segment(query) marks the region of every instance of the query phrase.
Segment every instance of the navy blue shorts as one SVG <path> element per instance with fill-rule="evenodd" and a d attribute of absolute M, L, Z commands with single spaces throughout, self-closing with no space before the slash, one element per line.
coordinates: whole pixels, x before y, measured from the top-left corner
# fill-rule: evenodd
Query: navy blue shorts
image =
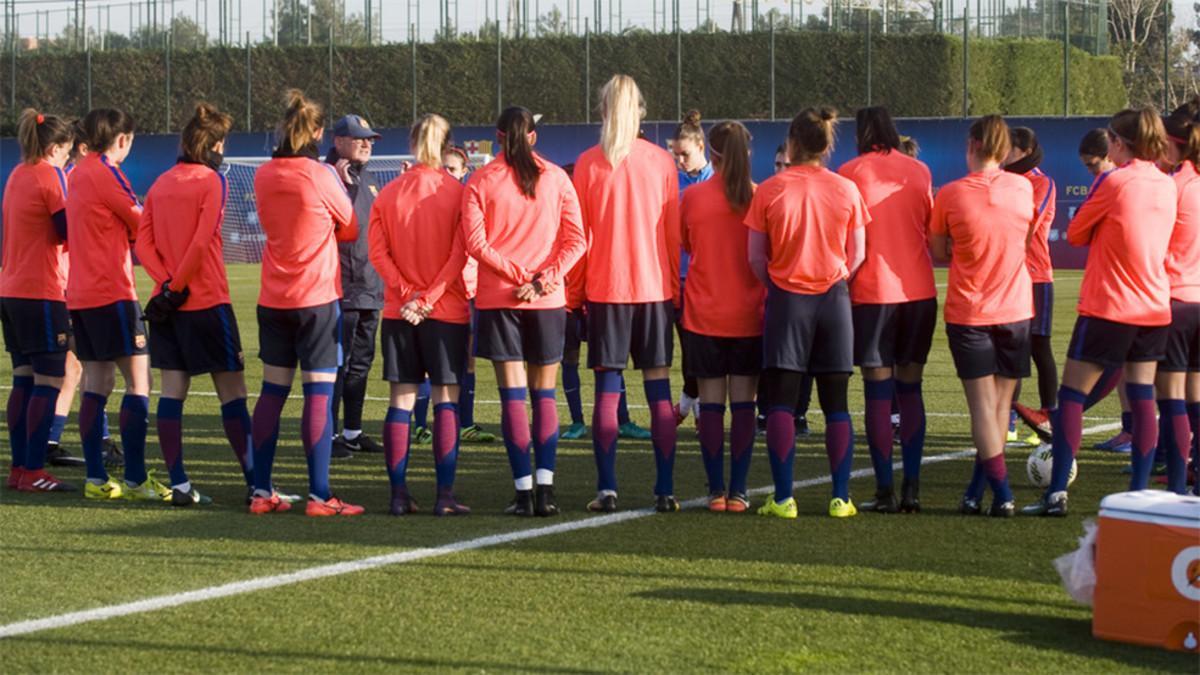
<path fill-rule="evenodd" d="M 222 372 L 239 372 L 244 370 L 244 356 L 237 322 L 231 305 L 225 304 L 201 310 L 173 312 L 166 322 L 150 324 L 149 347 L 152 368 L 165 370 L 184 371 L 191 375 Z"/>
<path fill-rule="evenodd" d="M 869 368 L 890 368 L 897 365 L 923 364 L 927 362 L 937 321 L 937 298 L 931 298 L 922 300 L 891 304 L 859 304 L 852 307 L 854 338 L 854 361 L 857 366 Z"/>
<path fill-rule="evenodd" d="M 684 376 L 702 379 L 711 379 L 732 376 L 757 376 L 762 368 L 762 355 L 763 341 L 761 336 L 747 337 L 721 337 L 705 335 L 686 330 L 680 327 L 683 366 Z"/>
<path fill-rule="evenodd" d="M 565 353 L 578 353 L 582 344 L 587 341 L 587 322 L 585 313 L 580 309 L 572 310 L 568 309 L 565 333 Z"/>
<path fill-rule="evenodd" d="M 69 347 L 70 327 L 69 315 L 65 302 L 59 301 L 13 298 L 0 298 L 0 322 L 6 349 L 11 354 L 14 367 L 32 365 L 36 373 L 59 378 L 65 374 L 65 356 Z"/>
<path fill-rule="evenodd" d="M 382 322 L 381 339 L 381 349 L 384 361 L 383 380 L 390 382 L 408 384 L 422 384 L 427 377 L 433 385 L 457 385 L 462 382 L 466 365 L 463 356 L 466 352 L 470 328 L 468 324 L 449 323 L 436 320 L 426 320 L 415 326 L 405 320 L 384 318 Z"/>
<path fill-rule="evenodd" d="M 342 340 L 342 317 L 339 300 L 322 305 L 297 309 L 276 309 L 258 306 L 257 311 L 259 331 L 260 359 L 267 365 L 294 369 L 298 361 L 303 371 L 325 370 L 330 372 L 341 367 L 343 361 Z"/>
<path fill-rule="evenodd" d="M 1033 283 L 1033 295 L 1035 315 L 1031 321 L 1031 335 L 1041 337 L 1048 337 L 1052 334 L 1054 297 L 1054 286 L 1052 282 Z"/>
<path fill-rule="evenodd" d="M 111 361 L 119 357 L 146 354 L 148 350 L 145 325 L 141 308 L 136 301 L 126 300 L 101 307 L 70 311 L 70 315 L 76 355 L 80 361 L 91 361 L 102 362 Z"/>
<path fill-rule="evenodd" d="M 1171 326 L 1140 326 L 1116 322 L 1096 317 L 1078 316 L 1067 351 L 1068 357 L 1075 360 L 1092 363 L 1105 367 L 1121 367 L 1127 362 L 1155 362 L 1164 360 Z"/>
<path fill-rule="evenodd" d="M 1188 303 L 1176 300 L 1171 300 L 1172 320 L 1169 330 L 1164 360 L 1159 363 L 1159 370 L 1169 372 L 1200 372 L 1200 303 Z"/>
<path fill-rule="evenodd" d="M 780 289 L 773 283 L 769 286 L 765 313 L 763 344 L 763 368 L 788 370 L 813 374 L 848 374 L 853 372 L 853 322 L 848 286 L 844 280 L 836 283 L 824 293 L 817 295 L 796 294 Z"/>
<path fill-rule="evenodd" d="M 476 339 L 476 355 L 495 362 L 524 361 L 533 365 L 547 365 L 561 362 L 563 354 L 567 316 L 565 308 L 553 309 L 479 309 Z"/>
<path fill-rule="evenodd" d="M 592 369 L 625 370 L 631 357 L 635 368 L 641 370 L 652 368 L 669 367 L 673 361 L 675 312 L 673 303 L 669 300 L 659 302 L 624 304 L 589 302 L 587 313 L 588 367 Z"/>
<path fill-rule="evenodd" d="M 949 345 L 959 378 L 964 380 L 996 375 L 1013 379 L 1021 379 L 1029 376 L 1031 371 L 1031 345 L 1029 321 L 983 326 L 972 326 L 957 324 L 946 324 Z"/>

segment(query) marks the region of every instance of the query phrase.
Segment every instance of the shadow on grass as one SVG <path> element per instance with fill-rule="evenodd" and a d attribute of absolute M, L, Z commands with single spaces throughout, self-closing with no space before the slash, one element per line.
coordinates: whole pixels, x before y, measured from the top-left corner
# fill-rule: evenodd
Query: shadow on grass
<path fill-rule="evenodd" d="M 1131 667 L 1144 668 L 1157 666 L 1195 673 L 1195 656 L 1093 639 L 1088 621 L 1017 612 L 1010 612 L 924 603 L 806 592 L 768 592 L 704 588 L 675 588 L 634 593 L 635 597 L 653 600 L 692 602 L 722 606 L 769 607 L 824 611 L 840 614 L 944 623 L 958 628 L 969 626 L 1005 633 L 1001 639 L 1051 652 L 1065 652 L 1092 659 L 1108 659 Z M 1023 665 L 1036 671 L 1036 663 Z"/>
<path fill-rule="evenodd" d="M 121 639 L 117 641 L 81 639 L 73 636 L 67 646 L 85 649 L 91 659 L 106 649 L 120 661 L 132 650 L 144 654 L 156 652 L 186 657 L 192 655 L 207 659 L 220 655 L 238 659 L 230 666 L 232 670 L 244 671 L 251 663 L 265 660 L 268 664 L 262 672 L 307 667 L 313 662 L 324 662 L 328 667 L 345 668 L 356 665 L 367 666 L 382 664 L 398 668 L 422 668 L 439 670 L 456 669 L 487 671 L 588 674 L 603 672 L 560 665 L 543 665 L 476 660 L 455 660 L 409 657 L 381 653 L 367 654 L 290 651 L 241 648 L 208 644 L 194 645 L 140 641 Z M 49 649 L 62 650 L 64 646 L 62 638 L 22 636 L 5 640 L 15 644 L 43 645 Z"/>

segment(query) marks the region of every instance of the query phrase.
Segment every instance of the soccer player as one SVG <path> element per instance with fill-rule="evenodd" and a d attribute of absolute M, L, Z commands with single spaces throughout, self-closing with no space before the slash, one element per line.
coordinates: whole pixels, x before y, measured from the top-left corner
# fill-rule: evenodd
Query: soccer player
<path fill-rule="evenodd" d="M 1026 252 L 1026 261 L 1033 284 L 1034 316 L 1030 331 L 1032 361 L 1037 366 L 1040 409 L 1026 411 L 1022 418 L 1034 423 L 1035 433 L 1025 441 L 1027 445 L 1038 446 L 1043 438 L 1049 440 L 1051 435 L 1049 417 L 1056 403 L 1057 379 L 1057 368 L 1050 339 L 1053 322 L 1053 270 L 1049 248 L 1049 232 L 1056 210 L 1056 187 L 1053 179 L 1039 168 L 1044 155 L 1034 131 L 1026 126 L 1011 129 L 1010 150 L 1003 164 L 1006 171 L 1025 176 L 1033 185 L 1036 207 L 1034 228 Z M 1019 413 L 1021 385 L 1018 381 L 1013 400 L 1014 413 Z"/>
<path fill-rule="evenodd" d="M 1067 237 L 1072 245 L 1090 247 L 1080 294 L 1077 319 L 1068 350 L 1053 428 L 1053 467 L 1050 485 L 1039 501 L 1021 510 L 1026 515 L 1065 516 L 1068 509 L 1067 483 L 1080 440 L 1085 395 L 1101 377 L 1106 367 L 1123 367 L 1126 391 L 1132 411 L 1131 491 L 1147 487 L 1157 441 L 1154 382 L 1157 364 L 1165 356 L 1171 320 L 1170 281 L 1166 268 L 1167 254 L 1177 212 L 1177 184 L 1154 165 L 1167 150 L 1168 143 L 1162 121 L 1153 107 L 1123 110 L 1111 118 L 1108 128 L 1109 155 L 1118 168 L 1100 177 L 1068 226 Z"/>
<path fill-rule="evenodd" d="M 12 459 L 7 482 L 8 489 L 31 492 L 74 491 L 76 486 L 65 483 L 45 470 L 48 443 L 57 400 L 64 381 L 70 329 L 66 302 L 67 266 L 65 247 L 67 232 L 67 180 L 64 168 L 73 136 L 71 125 L 61 118 L 28 109 L 22 112 L 17 129 L 22 161 L 13 169 L 5 186 L 3 204 L 3 249 L 0 267 L 0 317 L 5 345 L 12 359 L 13 383 L 7 404 L 7 421 Z"/>
<path fill-rule="evenodd" d="M 532 150 L 538 138 L 533 114 L 525 108 L 509 107 L 497 119 L 497 141 L 502 150 L 494 161 L 472 174 L 463 198 L 462 228 L 468 253 L 479 262 L 477 354 L 493 361 L 502 405 L 502 432 L 515 486 L 515 495 L 505 512 L 517 516 L 552 516 L 558 513 L 553 484 L 559 430 L 555 393 L 558 364 L 562 360 L 565 337 L 566 309 L 565 276 L 586 250 L 578 198 L 567 174 Z M 532 436 L 525 401 L 532 394 Z M 535 467 L 529 460 L 532 445 Z"/>
<path fill-rule="evenodd" d="M 621 374 L 631 356 L 635 368 L 643 370 L 644 386 L 651 413 L 651 432 L 656 464 L 655 507 L 660 513 L 680 510 L 674 494 L 673 473 L 677 432 L 669 377 L 673 351 L 673 320 L 679 301 L 679 196 L 677 167 L 668 152 L 637 136 L 646 106 L 636 82 L 627 75 L 615 75 L 601 88 L 601 143 L 585 151 L 577 160 L 574 177 L 589 243 L 585 278 L 589 341 L 588 364 L 595 372 L 596 394 L 593 417 L 593 445 L 598 474 L 597 497 L 587 505 L 590 511 L 613 512 L 617 509 L 616 455 Z"/>
<path fill-rule="evenodd" d="M 145 316 L 150 328 L 149 343 L 151 366 L 161 371 L 161 393 L 157 410 L 157 430 L 171 485 L 170 503 L 178 507 L 212 502 L 190 483 L 183 461 L 183 410 L 192 376 L 210 373 L 220 404 L 225 433 L 245 478 L 248 490 L 254 486 L 249 454 L 251 423 L 246 401 L 243 354 L 225 272 L 221 231 L 228 188 L 219 170 L 225 141 L 233 119 L 207 103 L 199 103 L 181 135 L 179 163 L 158 178 L 147 193 L 135 248 L 139 260 L 157 288 L 146 307 Z"/>
<path fill-rule="evenodd" d="M 1159 365 L 1156 380 L 1160 425 L 1159 444 L 1166 456 L 1168 489 L 1179 494 L 1187 492 L 1187 467 L 1189 456 L 1194 462 L 1200 453 L 1200 175 L 1196 172 L 1200 161 L 1200 96 L 1195 96 L 1163 120 L 1168 141 L 1165 159 L 1176 184 L 1178 195 L 1176 223 L 1169 244 L 1166 266 L 1170 287 L 1171 325 L 1164 359 Z"/>
<path fill-rule="evenodd" d="M 271 158 L 257 170 L 254 183 L 257 211 L 266 239 L 261 270 L 261 284 L 257 312 L 263 376 L 262 392 L 253 411 L 252 425 L 255 490 L 248 510 L 255 515 L 289 510 L 292 505 L 275 492 L 271 478 L 281 414 L 294 379 L 296 364 L 300 363 L 304 400 L 300 428 L 308 466 L 309 496 L 305 513 L 310 516 L 353 516 L 363 513 L 363 508 L 335 497 L 329 487 L 329 467 L 333 434 L 331 400 L 342 355 L 340 302 L 341 288 L 337 242 L 357 240 L 358 224 L 352 203 L 334 167 L 318 161 L 318 146 L 324 132 L 322 108 L 295 89 L 287 91 L 285 116 L 280 125 L 278 145 Z"/>
<path fill-rule="evenodd" d="M 755 188 L 750 173 L 750 133 L 740 122 L 720 122 L 709 131 L 714 168 L 713 178 L 685 189 L 680 204 L 683 249 L 692 257 L 691 280 L 686 286 L 681 336 L 685 374 L 697 379 L 701 403 L 698 421 L 701 451 L 709 488 L 708 507 L 710 511 L 744 513 L 749 507 L 747 481 L 755 435 L 755 394 L 762 361 L 762 332 L 765 289 L 748 265 L 746 230 L 743 221 Z M 732 464 L 727 495 L 724 475 L 725 403 L 728 398 L 732 419 L 730 438 Z"/>
<path fill-rule="evenodd" d="M 701 123 L 701 113 L 696 110 L 689 110 L 676 128 L 672 140 L 672 149 L 679 172 L 679 187 L 681 192 L 688 187 L 708 180 L 713 174 L 713 168 L 705 154 L 706 148 L 705 135 Z M 681 424 L 690 415 L 695 415 L 698 424 L 699 410 L 699 395 L 697 379 L 685 373 L 684 384 L 679 403 L 675 407 L 677 425 Z M 689 267 L 689 253 L 685 250 L 680 253 L 680 269 L 681 285 L 685 288 Z M 681 352 L 685 361 L 687 348 L 686 343 L 683 339 L 682 330 L 677 323 L 680 332 Z"/>
<path fill-rule="evenodd" d="M 390 384 L 390 401 L 384 428 L 385 459 L 391 488 L 390 514 L 400 516 L 418 510 L 406 484 L 411 418 L 419 386 L 429 377 L 434 405 L 433 442 L 437 489 L 434 515 L 467 515 L 471 509 L 458 502 L 453 492 L 458 452 L 459 430 L 457 403 L 466 363 L 470 313 L 463 276 L 466 255 L 459 223 L 463 185 L 440 165 L 451 127 L 441 115 L 425 114 L 410 129 L 410 146 L 416 157 L 417 165 L 383 188 L 370 214 L 370 258 L 385 284 L 382 342 L 384 377 Z"/>
<path fill-rule="evenodd" d="M 930 226 L 930 246 L 936 259 L 951 262 L 944 312 L 948 340 L 958 376 L 962 382 L 971 418 L 971 433 L 976 448 L 975 477 L 961 500 L 960 513 L 980 514 L 984 479 L 995 497 L 988 514 L 995 517 L 1011 517 L 1016 509 L 1008 482 L 1004 451 L 1013 394 L 1017 381 L 1030 373 L 1030 320 L 1034 313 L 1031 278 L 1026 263 L 1026 246 L 1035 225 L 1034 191 L 1030 180 L 1000 168 L 1010 149 L 1010 129 L 1001 116 L 991 115 L 975 120 L 968 132 L 966 159 L 970 174 L 941 188 L 935 199 Z"/>
<path fill-rule="evenodd" d="M 804 109 L 790 122 L 787 140 L 789 168 L 758 186 L 748 211 L 748 258 L 758 278 L 767 286 L 763 365 L 769 406 L 766 437 L 775 491 L 757 513 L 767 516 L 795 519 L 798 510 L 792 494 L 795 450 L 795 406 L 805 373 L 814 376 L 825 421 L 825 443 L 834 486 L 828 514 L 842 519 L 858 514 L 848 492 L 853 450 L 853 434 L 847 399 L 848 379 L 853 370 L 853 334 L 851 304 L 847 282 L 865 259 L 865 227 L 870 218 L 865 201 L 853 182 L 823 167 L 833 149 L 836 112 L 828 107 Z"/>
<path fill-rule="evenodd" d="M 925 439 L 926 416 L 921 386 L 924 367 L 930 350 L 937 317 L 937 295 L 928 248 L 928 227 L 932 204 L 932 179 L 928 166 L 901 151 L 902 140 L 886 107 L 861 108 L 856 114 L 857 157 L 843 165 L 837 172 L 855 183 L 866 202 L 871 218 L 866 230 L 867 245 L 864 263 L 850 283 L 854 333 L 855 362 L 862 370 L 866 401 L 866 433 L 876 480 L 875 498 L 860 505 L 865 511 L 919 513 L 919 477 Z M 893 487 L 891 412 L 894 399 L 899 401 L 901 426 L 899 432 L 903 463 L 903 481 L 898 502 Z"/>
<path fill-rule="evenodd" d="M 129 154 L 134 138 L 134 120 L 119 109 L 99 109 L 89 112 L 83 123 L 90 152 L 70 175 L 67 205 L 71 249 L 67 293 L 75 351 L 83 366 L 83 395 L 78 419 L 87 467 L 86 499 L 122 499 L 168 501 L 172 491 L 146 472 L 145 447 L 149 411 L 150 376 L 145 328 L 136 296 L 130 246 L 136 235 L 142 209 L 127 179 L 119 167 Z M 114 370 L 119 368 L 126 385 L 120 413 L 121 444 L 124 450 L 124 484 L 111 480 L 105 468 L 101 440 L 104 408 L 115 383 Z"/>

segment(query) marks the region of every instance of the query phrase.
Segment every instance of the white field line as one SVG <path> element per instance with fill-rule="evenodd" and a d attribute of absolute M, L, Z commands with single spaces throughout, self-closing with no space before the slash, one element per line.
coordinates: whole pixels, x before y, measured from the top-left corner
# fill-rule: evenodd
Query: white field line
<path fill-rule="evenodd" d="M 151 597 L 136 601 L 12 623 L 0 626 L 0 639 L 170 608 L 311 581 L 522 541 L 633 521 L 655 515 L 653 509 L 643 508 L 542 527 L 480 537 L 429 548 L 414 549 L 338 563 L 312 567 L 288 573 L 261 577 L 178 593 Z M 971 449 L 924 457 L 922 464 L 933 464 L 970 457 L 976 451 Z M 794 482 L 795 490 L 831 483 L 830 475 Z M 1084 429 L 1084 434 L 1108 431 L 1119 428 L 1120 424 L 1110 423 Z M 682 508 L 697 508 L 706 504 L 706 496 L 683 501 Z M 874 475 L 870 467 L 851 472 L 851 478 L 861 478 Z M 773 492 L 773 485 L 750 490 L 750 494 L 756 496 Z M 902 461 L 893 463 L 893 469 L 902 469 Z"/>

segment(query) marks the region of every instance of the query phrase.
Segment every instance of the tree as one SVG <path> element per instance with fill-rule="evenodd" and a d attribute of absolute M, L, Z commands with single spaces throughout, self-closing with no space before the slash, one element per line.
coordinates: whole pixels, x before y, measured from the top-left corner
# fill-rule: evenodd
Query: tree
<path fill-rule="evenodd" d="M 571 28 L 567 22 L 566 18 L 556 5 L 550 11 L 538 17 L 536 24 L 536 35 L 539 37 L 559 37 L 571 34 Z"/>
<path fill-rule="evenodd" d="M 1162 87 L 1167 86 L 1162 59 L 1164 40 L 1171 40 L 1169 29 L 1170 6 L 1166 0 L 1109 0 L 1108 17 L 1111 52 L 1120 59 L 1123 66 L 1126 87 L 1131 102 L 1160 103 Z"/>
<path fill-rule="evenodd" d="M 297 0 L 280 0 L 277 24 L 279 45 L 328 44 L 331 26 L 335 43 L 341 45 L 367 45 L 367 31 L 362 14 L 345 15 L 343 11 L 344 5 L 334 0 L 310 0 L 304 3 Z"/>

